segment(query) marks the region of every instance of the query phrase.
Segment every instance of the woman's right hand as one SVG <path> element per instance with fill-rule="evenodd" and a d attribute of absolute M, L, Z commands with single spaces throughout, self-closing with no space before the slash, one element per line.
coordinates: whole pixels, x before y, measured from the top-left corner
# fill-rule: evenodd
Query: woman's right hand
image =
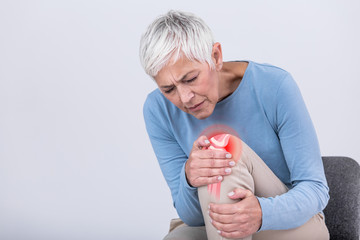
<path fill-rule="evenodd" d="M 232 156 L 229 152 L 223 151 L 214 150 L 206 149 L 211 145 L 209 141 L 206 136 L 200 136 L 194 143 L 188 159 L 185 165 L 185 171 L 187 180 L 189 185 L 194 187 L 198 187 L 223 181 L 223 176 L 231 174 L 231 167 L 235 166 L 235 162 L 232 158 Z"/>

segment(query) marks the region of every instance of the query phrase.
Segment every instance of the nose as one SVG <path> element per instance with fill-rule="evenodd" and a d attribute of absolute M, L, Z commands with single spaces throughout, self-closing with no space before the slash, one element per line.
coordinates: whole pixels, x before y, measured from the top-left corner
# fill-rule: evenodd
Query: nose
<path fill-rule="evenodd" d="M 185 86 L 186 87 L 181 86 L 183 87 L 178 87 L 178 91 L 180 98 L 183 104 L 184 103 L 189 103 L 194 96 L 195 95 L 191 90 L 190 88 Z"/>

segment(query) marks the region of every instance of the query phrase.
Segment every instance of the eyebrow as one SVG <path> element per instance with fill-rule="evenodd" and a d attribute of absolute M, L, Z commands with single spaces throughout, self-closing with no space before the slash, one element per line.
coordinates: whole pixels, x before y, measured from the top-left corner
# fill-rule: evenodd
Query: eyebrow
<path fill-rule="evenodd" d="M 181 77 L 181 79 L 175 82 L 182 81 L 185 79 L 186 79 L 187 76 L 192 73 L 196 71 L 197 70 L 192 70 Z M 165 85 L 159 87 L 161 88 L 171 88 L 175 85 L 172 84 L 170 85 Z"/>

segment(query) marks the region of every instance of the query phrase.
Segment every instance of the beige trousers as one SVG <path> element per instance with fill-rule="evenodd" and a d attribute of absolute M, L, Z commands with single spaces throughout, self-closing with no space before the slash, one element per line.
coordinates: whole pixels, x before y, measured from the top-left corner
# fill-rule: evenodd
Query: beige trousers
<path fill-rule="evenodd" d="M 216 202 L 221 203 L 232 203 L 236 202 L 228 197 L 227 194 L 236 188 L 243 188 L 252 191 L 257 197 L 274 197 L 282 194 L 288 191 L 287 187 L 281 182 L 271 170 L 255 152 L 242 141 L 242 151 L 241 156 L 236 165 L 232 169 L 231 175 L 225 177 L 221 185 L 221 189 L 220 200 Z M 185 224 L 179 219 L 172 220 L 169 233 L 164 239 L 169 240 L 184 240 L 201 239 L 218 240 L 225 239 L 220 236 L 210 222 L 208 213 L 208 206 L 210 202 L 215 202 L 215 199 L 207 192 L 207 186 L 198 188 L 198 194 L 205 222 L 205 227 L 190 227 Z M 320 213 L 315 215 L 307 222 L 303 225 L 297 228 L 285 230 L 269 230 L 256 233 L 243 239 L 250 240 L 301 240 L 305 239 L 310 240 L 329 240 L 329 235 L 328 230 L 325 224 L 323 216 Z"/>

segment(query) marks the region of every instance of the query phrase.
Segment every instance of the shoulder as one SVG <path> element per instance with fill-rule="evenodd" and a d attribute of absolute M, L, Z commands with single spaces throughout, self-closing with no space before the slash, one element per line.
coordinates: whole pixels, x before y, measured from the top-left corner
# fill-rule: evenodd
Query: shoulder
<path fill-rule="evenodd" d="M 167 123 L 166 119 L 167 119 L 165 112 L 165 107 L 166 103 L 159 89 L 155 89 L 155 90 L 148 94 L 143 106 L 143 116 L 148 134 L 149 134 L 150 138 L 154 136 L 163 135 L 165 135 L 164 130 L 166 130 L 165 132 L 168 132 Z"/>
<path fill-rule="evenodd" d="M 256 97 L 262 102 L 264 106 L 273 107 L 276 102 L 282 100 L 283 94 L 290 94 L 295 91 L 298 91 L 297 85 L 289 72 L 279 67 L 273 65 L 250 62 L 248 71 L 246 77 L 247 88 L 254 94 L 258 96 Z"/>
<path fill-rule="evenodd" d="M 156 89 L 149 93 L 146 98 L 144 105 L 144 107 L 148 106 L 150 104 L 161 101 L 162 95 L 159 89 L 157 87 Z"/>
<path fill-rule="evenodd" d="M 169 126 L 171 122 L 173 117 L 172 116 L 178 115 L 177 112 L 182 110 L 179 109 L 163 96 L 159 89 L 155 89 L 155 90 L 148 94 L 143 106 L 143 114 L 146 125 L 147 124 L 166 126 Z"/>
<path fill-rule="evenodd" d="M 293 96 L 300 94 L 296 84 L 289 72 L 279 67 L 274 66 L 274 65 L 251 62 L 249 65 L 249 74 L 245 82 L 249 86 L 245 89 L 249 90 L 261 107 L 267 117 L 273 128 L 275 131 L 277 128 L 277 124 L 279 111 L 279 106 L 285 105 L 294 100 Z"/>
<path fill-rule="evenodd" d="M 151 111 L 152 112 L 159 113 L 159 111 L 161 111 L 166 108 L 171 107 L 168 100 L 165 98 L 158 88 L 149 93 L 144 103 L 143 108 L 144 113 L 147 112 Z"/>
<path fill-rule="evenodd" d="M 159 115 L 166 104 L 164 98 L 159 90 L 160 89 L 155 89 L 150 93 L 148 94 L 143 106 L 143 112 L 145 120 L 145 121 L 149 118 L 151 117 L 152 118 Z"/>
<path fill-rule="evenodd" d="M 251 82 L 258 88 L 264 91 L 276 91 L 286 79 L 292 79 L 291 74 L 285 70 L 279 67 L 270 64 L 262 63 L 250 62 L 249 67 L 249 75 L 248 77 L 252 80 Z"/>
<path fill-rule="evenodd" d="M 277 66 L 272 65 L 272 64 L 265 63 L 249 62 L 251 63 L 250 66 L 252 66 L 253 70 L 259 73 L 264 73 L 278 75 L 286 74 L 287 72 L 287 71 Z"/>

